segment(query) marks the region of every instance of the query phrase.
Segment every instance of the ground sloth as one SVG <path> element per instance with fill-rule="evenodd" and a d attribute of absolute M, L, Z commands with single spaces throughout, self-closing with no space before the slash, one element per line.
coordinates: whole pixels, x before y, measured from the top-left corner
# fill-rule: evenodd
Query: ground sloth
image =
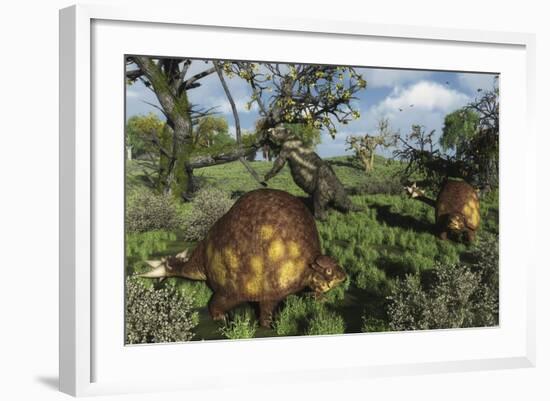
<path fill-rule="evenodd" d="M 353 205 L 340 181 L 329 164 L 323 160 L 310 148 L 304 146 L 303 142 L 283 126 L 267 129 L 269 141 L 280 147 L 280 151 L 271 170 L 265 176 L 263 180 L 267 181 L 276 175 L 288 161 L 292 177 L 295 183 L 312 198 L 314 216 L 321 220 L 326 218 L 326 208 L 331 206 L 340 211 L 345 213 L 349 211 L 357 211 L 361 209 Z"/>
<path fill-rule="evenodd" d="M 149 263 L 155 268 L 141 277 L 157 278 L 176 276 L 205 281 L 214 292 L 208 307 L 213 320 L 224 319 L 226 312 L 243 302 L 259 302 L 260 312 L 260 324 L 266 328 L 271 324 L 273 312 L 278 303 L 289 295 L 310 287 L 318 297 L 345 280 L 346 274 L 334 259 L 322 254 L 315 220 L 304 204 L 297 198 L 283 191 L 268 189 L 259 189 L 245 194 L 233 205 L 231 209 L 214 224 L 203 241 L 199 242 L 189 257 L 185 253 L 159 261 Z"/>

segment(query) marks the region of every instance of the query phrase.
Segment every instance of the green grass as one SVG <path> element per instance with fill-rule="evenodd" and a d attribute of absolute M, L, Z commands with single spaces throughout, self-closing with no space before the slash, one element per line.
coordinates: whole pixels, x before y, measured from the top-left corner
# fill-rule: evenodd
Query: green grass
<path fill-rule="evenodd" d="M 252 310 L 247 309 L 245 310 L 239 309 L 232 313 L 229 320 L 222 325 L 219 330 L 220 334 L 229 339 L 245 339 L 254 338 L 256 331 L 258 327 L 258 323 Z"/>
<path fill-rule="evenodd" d="M 303 294 L 289 297 L 276 312 L 274 330 L 259 328 L 252 334 L 257 337 L 285 335 L 328 334 L 343 332 L 382 331 L 388 326 L 386 313 L 387 297 L 398 280 L 406 275 L 429 270 L 440 264 L 470 263 L 467 259 L 468 249 L 466 245 L 450 241 L 441 241 L 433 234 L 434 210 L 424 203 L 405 197 L 396 175 L 403 166 L 399 162 L 377 158 L 374 171 L 369 174 L 362 171 L 358 163 L 346 157 L 328 159 L 333 169 L 350 193 L 354 204 L 363 206 L 363 211 L 344 214 L 331 210 L 326 221 L 317 223 L 324 253 L 334 257 L 346 271 L 349 277 L 345 284 L 328 293 L 322 304 Z M 220 335 L 221 325 L 210 320 L 205 308 L 211 293 L 204 282 L 193 282 L 181 279 L 167 279 L 163 285 L 172 285 L 183 291 L 193 294 L 200 319 L 195 339 L 217 339 L 235 335 L 248 324 L 241 321 L 225 328 L 224 336 Z M 195 174 L 204 185 L 214 186 L 236 196 L 261 187 L 238 161 L 197 170 Z M 128 258 L 129 272 L 146 270 L 143 260 L 181 251 L 194 244 L 183 243 L 180 233 L 172 233 L 169 238 L 159 237 L 159 244 L 151 244 L 150 238 L 129 238 L 132 258 Z M 482 224 L 477 235 L 498 235 L 498 191 L 493 191 L 481 200 Z M 286 166 L 276 177 L 269 181 L 269 187 L 284 190 L 299 196 L 306 196 L 294 183 Z M 128 185 L 143 185 L 143 180 L 139 177 L 140 171 L 133 162 L 128 162 Z M 270 162 L 257 161 L 250 163 L 261 177 L 272 167 Z M 182 203 L 180 207 L 182 213 L 186 213 L 191 205 Z M 135 249 L 138 243 L 143 244 L 143 250 Z"/>

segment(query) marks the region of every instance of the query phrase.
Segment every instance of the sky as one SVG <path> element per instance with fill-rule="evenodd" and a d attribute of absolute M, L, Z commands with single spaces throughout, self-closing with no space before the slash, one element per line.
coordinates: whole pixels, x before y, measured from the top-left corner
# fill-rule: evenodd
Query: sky
<path fill-rule="evenodd" d="M 409 133 L 413 124 L 422 125 L 427 131 L 436 130 L 436 139 L 440 136 L 445 116 L 451 112 L 464 106 L 480 95 L 480 90 L 488 90 L 494 86 L 494 74 L 368 68 L 355 68 L 367 82 L 367 87 L 358 93 L 353 105 L 362 113 L 360 118 L 346 125 L 337 125 L 338 132 L 333 140 L 326 132 L 322 132 L 322 140 L 315 151 L 322 157 L 330 157 L 353 153 L 347 149 L 346 138 L 351 135 L 376 134 L 377 121 L 381 118 L 388 118 L 392 130 L 399 133 L 403 136 Z M 216 74 L 212 74 L 200 80 L 202 86 L 188 91 L 188 99 L 194 104 L 206 109 L 216 107 L 216 112 L 227 119 L 230 130 L 230 134 L 234 136 L 235 126 L 230 106 Z M 138 81 L 127 88 L 126 97 L 126 117 L 153 112 L 163 119 L 162 113 L 151 104 L 158 106 L 158 102 L 153 92 Z M 242 130 L 252 131 L 259 116 L 257 106 L 247 110 L 245 106 L 250 97 L 251 92 L 246 82 L 238 77 L 230 79 L 225 77 L 236 104 Z M 210 67 L 203 60 L 194 60 L 188 72 L 188 77 Z"/>

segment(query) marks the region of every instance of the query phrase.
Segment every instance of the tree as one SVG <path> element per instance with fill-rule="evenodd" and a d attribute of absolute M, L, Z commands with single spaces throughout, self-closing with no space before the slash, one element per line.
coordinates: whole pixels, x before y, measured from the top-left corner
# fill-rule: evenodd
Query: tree
<path fill-rule="evenodd" d="M 286 123 L 282 125 L 288 132 L 290 138 L 297 139 L 301 142 L 303 147 L 309 149 L 315 149 L 316 146 L 321 143 L 321 131 L 317 128 L 304 124 L 294 124 Z M 272 141 L 268 141 L 263 149 L 264 157 L 270 161 L 273 156 L 278 156 L 280 152 L 282 144 L 280 143 L 275 143 Z"/>
<path fill-rule="evenodd" d="M 450 113 L 445 117 L 442 135 L 439 142 L 443 150 L 453 150 L 459 158 L 466 153 L 470 145 L 471 140 L 475 136 L 479 126 L 479 116 L 473 111 L 467 108 L 463 108 Z"/>
<path fill-rule="evenodd" d="M 172 58 L 163 58 L 140 56 L 129 56 L 126 63 L 129 67 L 138 66 L 127 70 L 126 76 L 129 84 L 139 79 L 154 92 L 160 104 L 159 108 L 166 118 L 166 127 L 163 138 L 158 137 L 156 142 L 160 152 L 159 189 L 165 193 L 171 193 L 177 197 L 187 199 L 197 188 L 193 173 L 194 169 L 216 164 L 225 163 L 235 160 L 241 160 L 254 177 L 259 181 L 258 175 L 245 163 L 245 158 L 256 152 L 260 144 L 250 143 L 247 149 L 241 148 L 240 129 L 237 123 L 237 146 L 230 150 L 222 147 L 219 154 L 192 156 L 195 149 L 193 124 L 200 124 L 201 119 L 209 116 L 213 109 L 206 110 L 197 108 L 188 101 L 187 91 L 201 86 L 199 80 L 217 71 L 217 63 L 209 61 L 205 61 L 207 68 L 200 72 L 188 77 L 189 68 L 194 61 L 190 59 Z M 220 80 L 225 89 L 225 84 L 221 75 Z"/>
<path fill-rule="evenodd" d="M 187 91 L 200 86 L 200 79 L 211 74 L 216 70 L 212 66 L 198 73 L 188 77 L 187 73 L 193 61 L 189 59 L 149 57 L 145 56 L 128 56 L 126 60 L 128 68 L 126 74 L 127 79 L 130 84 L 139 80 L 154 92 L 160 105 L 160 109 L 166 118 L 166 124 L 171 133 L 169 140 L 161 141 L 157 134 L 157 145 L 160 151 L 160 190 L 165 193 L 172 193 L 179 198 L 187 192 L 188 181 L 184 162 L 189 158 L 192 142 L 192 119 L 209 114 L 209 110 L 197 110 L 188 102 Z"/>
<path fill-rule="evenodd" d="M 402 180 L 405 181 L 423 179 L 423 186 L 431 189 L 437 192 L 444 180 L 448 177 L 459 177 L 464 178 L 466 173 L 463 164 L 452 157 L 441 152 L 434 139 L 435 129 L 427 133 L 423 126 L 417 125 L 412 125 L 410 133 L 405 136 L 405 138 L 397 137 L 400 146 L 394 151 L 394 157 L 398 158 L 406 163 L 406 167 L 402 172 Z"/>
<path fill-rule="evenodd" d="M 294 124 L 302 124 L 319 129 L 325 128 L 333 138 L 336 133 L 336 122 L 344 124 L 360 117 L 359 111 L 354 108 L 352 102 L 356 93 L 366 87 L 366 81 L 351 67 L 319 65 L 239 62 L 223 62 L 223 70 L 229 77 L 238 76 L 248 82 L 253 92 L 247 106 L 251 107 L 254 102 L 258 105 L 259 113 L 262 118 L 258 128 L 264 132 L 268 129 L 283 123 Z"/>
<path fill-rule="evenodd" d="M 455 152 L 455 159 L 465 166 L 465 178 L 479 187 L 490 188 L 498 185 L 499 127 L 499 90 L 496 76 L 493 89 L 482 92 L 480 96 L 462 108 L 448 115 L 445 120 L 442 137 L 440 142 L 444 150 L 450 150 Z"/>
<path fill-rule="evenodd" d="M 283 126 L 288 129 L 291 133 L 293 135 L 300 139 L 304 146 L 311 148 L 314 148 L 321 143 L 321 133 L 320 129 L 313 126 L 301 123 L 301 124 L 294 123 L 294 124 L 287 123 Z"/>
<path fill-rule="evenodd" d="M 158 151 L 152 143 L 153 138 L 150 134 L 163 131 L 165 123 L 154 113 L 150 113 L 146 115 L 136 115 L 129 118 L 126 124 L 126 142 L 127 156 L 128 160 L 132 160 L 133 158 L 140 157 L 152 152 L 158 153 Z"/>
<path fill-rule="evenodd" d="M 286 146 L 272 136 L 275 128 L 285 131 L 285 138 L 293 138 L 287 133 L 294 128 L 302 130 L 306 134 L 304 127 L 311 129 L 309 136 L 317 130 L 326 129 L 333 138 L 336 133 L 336 123 L 345 124 L 360 117 L 359 111 L 353 108 L 354 94 L 366 87 L 366 81 L 351 67 L 318 65 L 238 62 L 223 62 L 224 73 L 230 77 L 238 76 L 248 82 L 253 93 L 247 104 L 248 109 L 256 102 L 261 117 L 256 126 L 256 131 L 262 144 L 268 144 L 271 150 L 277 152 Z M 316 169 L 324 169 L 322 159 L 314 152 L 310 156 L 317 160 Z M 284 159 L 280 154 L 275 163 L 275 167 L 285 163 Z M 272 174 L 268 173 L 266 177 L 276 174 L 277 168 L 271 170 Z M 264 154 L 271 155 L 264 147 Z M 300 175 L 293 172 L 293 179 Z M 297 186 L 304 187 L 297 180 Z M 328 187 L 321 190 L 331 191 Z M 304 144 L 300 141 L 300 147 Z"/>
<path fill-rule="evenodd" d="M 361 137 L 349 136 L 346 140 L 349 146 L 348 149 L 353 149 L 355 152 L 357 157 L 363 164 L 365 172 L 371 172 L 374 168 L 374 160 L 376 149 L 380 147 L 387 148 L 395 145 L 397 136 L 398 135 L 391 130 L 388 118 L 383 118 L 378 121 L 377 135 L 369 135 L 368 133 Z"/>
<path fill-rule="evenodd" d="M 227 122 L 224 117 L 212 116 L 205 116 L 199 120 L 197 125 L 195 126 L 193 136 L 193 142 L 195 147 L 210 148 L 223 146 L 236 143 L 235 141 L 229 134 L 229 130 Z"/>
<path fill-rule="evenodd" d="M 499 121 L 499 91 L 496 77 L 495 84 L 492 89 L 482 92 L 480 96 L 462 108 L 455 111 L 446 116 L 442 136 L 439 141 L 440 149 L 434 139 L 435 129 L 427 134 L 422 126 L 414 125 L 410 134 L 404 138 L 399 138 L 400 146 L 393 154 L 408 164 L 402 175 L 405 180 L 416 175 L 426 179 L 425 185 L 430 186 L 435 189 L 448 177 L 461 178 L 478 188 L 487 189 L 498 185 Z"/>

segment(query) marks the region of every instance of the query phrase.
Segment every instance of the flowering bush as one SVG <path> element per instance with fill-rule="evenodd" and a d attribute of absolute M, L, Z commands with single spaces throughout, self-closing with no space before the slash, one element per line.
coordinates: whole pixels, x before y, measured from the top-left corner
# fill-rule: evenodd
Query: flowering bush
<path fill-rule="evenodd" d="M 390 330 L 405 330 L 451 328 L 493 326 L 498 324 L 499 317 L 498 312 L 499 301 L 498 294 L 498 239 L 491 236 L 481 237 L 469 256 L 473 262 L 469 264 L 464 263 L 455 265 L 451 264 L 439 265 L 429 274 L 416 273 L 398 281 L 389 300 L 388 313 Z"/>
<path fill-rule="evenodd" d="M 169 195 L 160 195 L 146 189 L 141 189 L 133 191 L 129 194 L 127 199 L 126 220 L 126 231 L 130 233 L 137 233 L 156 230 L 173 230 L 178 229 L 181 225 L 182 221 L 174 201 Z"/>
<path fill-rule="evenodd" d="M 192 206 L 191 210 L 185 217 L 183 222 L 184 232 L 184 239 L 187 241 L 198 241 L 203 239 L 206 235 L 208 231 L 218 219 L 226 213 L 230 209 L 234 202 L 227 193 L 219 189 L 211 187 L 207 187 L 198 191 L 192 202 Z"/>
<path fill-rule="evenodd" d="M 127 277 L 126 282 L 126 340 L 128 344 L 186 341 L 191 340 L 194 334 L 192 330 L 198 323 L 198 313 L 192 311 L 192 299 L 174 288 L 166 287 L 158 290 L 141 284 L 138 278 Z"/>

